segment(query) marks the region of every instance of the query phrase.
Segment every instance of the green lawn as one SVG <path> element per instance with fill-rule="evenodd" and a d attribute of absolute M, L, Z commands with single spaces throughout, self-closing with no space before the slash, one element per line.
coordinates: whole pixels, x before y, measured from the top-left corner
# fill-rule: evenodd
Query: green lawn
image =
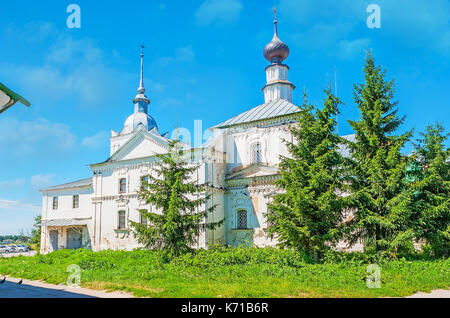
<path fill-rule="evenodd" d="M 307 262 L 299 255 L 290 251 L 270 249 L 243 249 L 239 248 L 202 251 L 169 260 L 152 251 L 114 251 L 92 252 L 84 250 L 72 251 L 64 250 L 45 255 L 26 257 L 0 258 L 0 274 L 34 280 L 43 280 L 49 283 L 65 283 L 69 274 L 66 270 L 69 265 L 76 264 L 81 267 L 81 286 L 87 288 L 128 291 L 137 296 L 156 297 L 360 297 L 405 296 L 420 291 L 428 292 L 438 288 L 448 289 L 450 285 L 450 260 L 399 260 L 381 262 L 381 288 L 370 289 L 366 286 L 367 264 L 361 257 L 350 260 L 333 263 L 313 264 Z"/>

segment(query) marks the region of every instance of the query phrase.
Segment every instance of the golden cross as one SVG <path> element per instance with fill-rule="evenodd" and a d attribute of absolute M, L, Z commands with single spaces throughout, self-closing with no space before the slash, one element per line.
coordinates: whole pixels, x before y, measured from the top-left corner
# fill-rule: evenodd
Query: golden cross
<path fill-rule="evenodd" d="M 276 5 L 273 10 L 275 15 L 275 21 L 277 17 L 277 15 L 278 12 L 276 10 Z"/>

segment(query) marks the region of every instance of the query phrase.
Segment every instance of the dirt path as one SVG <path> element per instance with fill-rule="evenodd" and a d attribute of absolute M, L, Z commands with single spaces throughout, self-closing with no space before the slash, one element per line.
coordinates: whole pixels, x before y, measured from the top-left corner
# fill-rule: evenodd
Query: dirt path
<path fill-rule="evenodd" d="M 413 295 L 405 297 L 406 298 L 450 298 L 450 290 L 446 290 L 438 289 L 439 290 L 434 290 L 430 293 L 419 292 Z"/>

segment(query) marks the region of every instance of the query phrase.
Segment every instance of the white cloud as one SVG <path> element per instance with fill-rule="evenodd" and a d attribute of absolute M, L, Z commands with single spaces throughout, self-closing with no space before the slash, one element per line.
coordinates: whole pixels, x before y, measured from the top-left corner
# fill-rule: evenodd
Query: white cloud
<path fill-rule="evenodd" d="M 336 54 L 338 58 L 343 59 L 351 59 L 357 57 L 364 57 L 365 51 L 369 49 L 370 40 L 365 38 L 362 39 L 350 40 L 343 40 L 339 42 L 337 46 L 337 50 Z"/>
<path fill-rule="evenodd" d="M 34 223 L 34 217 L 40 214 L 41 210 L 40 206 L 19 201 L 15 201 L 0 199 L 0 234 L 9 235 L 18 234 L 20 230 L 24 229 L 27 230 L 31 229 Z"/>
<path fill-rule="evenodd" d="M 165 66 L 173 61 L 178 62 L 186 62 L 190 63 L 194 62 L 195 58 L 195 54 L 191 44 L 186 46 L 177 48 L 175 51 L 174 56 L 162 57 L 157 60 L 157 63 L 162 66 Z"/>
<path fill-rule="evenodd" d="M 175 58 L 177 61 L 188 62 L 193 62 L 194 60 L 195 55 L 193 50 L 192 45 L 188 45 L 188 46 L 177 48 L 175 52 Z"/>
<path fill-rule="evenodd" d="M 292 25 L 298 31 L 291 36 L 297 45 L 301 47 L 335 53 L 339 59 L 350 59 L 356 56 L 355 52 L 359 51 L 362 46 L 370 44 L 367 35 L 358 37 L 354 35 L 363 32 L 379 37 L 383 41 L 390 40 L 406 48 L 421 48 L 438 52 L 445 55 L 450 53 L 450 36 L 446 35 L 450 28 L 450 23 L 448 16 L 450 9 L 450 2 L 443 0 L 426 1 L 420 0 L 379 0 L 375 3 L 381 7 L 381 29 L 371 30 L 367 28 L 366 21 L 369 14 L 365 11 L 370 2 L 363 0 L 342 0 L 338 1 L 332 0 L 313 1 L 305 0 L 281 0 L 279 6 L 280 20 Z"/>
<path fill-rule="evenodd" d="M 19 201 L 14 201 L 10 200 L 0 199 L 0 209 L 9 209 L 13 210 L 24 209 L 35 211 L 40 211 L 41 206 L 33 204 L 24 203 Z"/>
<path fill-rule="evenodd" d="M 169 98 L 171 97 L 163 99 L 162 99 L 160 103 L 159 104 L 160 107 L 168 107 L 179 106 L 183 104 L 180 100 L 173 98 Z"/>
<path fill-rule="evenodd" d="M 19 187 L 23 187 L 26 183 L 26 182 L 25 178 L 19 178 L 11 180 L 0 181 L 0 189 L 9 189 Z"/>
<path fill-rule="evenodd" d="M 223 23 L 230 23 L 236 21 L 238 18 L 243 6 L 240 0 L 205 0 L 199 8 L 195 15 L 198 23 L 202 25 L 208 25 L 214 22 Z"/>
<path fill-rule="evenodd" d="M 89 136 L 82 139 L 81 143 L 82 145 L 91 149 L 96 149 L 100 147 L 104 147 L 107 143 L 108 139 L 108 135 L 106 131 L 102 131 L 92 136 Z"/>
<path fill-rule="evenodd" d="M 6 26 L 5 31 L 6 35 L 24 41 L 32 43 L 42 41 L 49 37 L 55 36 L 59 33 L 52 23 L 44 21 L 32 21 L 27 23 L 20 27 L 12 23 Z"/>
<path fill-rule="evenodd" d="M 0 64 L 0 76 L 8 77 L 22 86 L 22 90 L 27 92 L 27 96 L 36 103 L 45 102 L 49 100 L 56 101 L 70 98 L 79 100 L 81 106 L 98 107 L 106 100 L 112 100 L 115 92 L 120 92 L 125 77 L 131 75 L 121 72 L 115 68 L 108 66 L 105 54 L 90 38 L 73 39 L 69 33 L 57 32 L 51 23 L 35 23 L 35 34 L 42 34 L 36 37 L 49 37 L 53 44 L 46 52 L 42 58 L 42 62 L 37 65 L 29 65 L 25 63 L 17 64 L 10 64 L 6 63 Z M 20 32 L 10 25 L 7 34 L 12 35 Z M 115 56 L 112 51 L 111 56 Z"/>
<path fill-rule="evenodd" d="M 37 189 L 39 189 L 47 187 L 52 185 L 56 182 L 54 180 L 56 176 L 53 174 L 39 174 L 31 177 L 30 182 L 31 186 Z"/>
<path fill-rule="evenodd" d="M 75 148 L 77 140 L 76 136 L 71 132 L 69 126 L 63 124 L 51 122 L 45 119 L 41 118 L 35 121 L 19 121 L 18 119 L 9 117 L 0 118 L 0 149 L 5 149 L 8 155 L 6 159 L 10 162 L 11 158 L 18 159 L 27 159 L 31 157 L 35 160 L 60 157 L 71 151 Z M 0 162 L 3 160 L 0 156 Z"/>

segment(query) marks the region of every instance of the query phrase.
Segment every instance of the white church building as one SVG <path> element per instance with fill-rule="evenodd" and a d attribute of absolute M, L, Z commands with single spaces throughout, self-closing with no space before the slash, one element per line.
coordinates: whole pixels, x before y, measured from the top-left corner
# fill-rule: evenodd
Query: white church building
<path fill-rule="evenodd" d="M 278 38 L 276 18 L 273 40 L 264 48 L 263 55 L 270 63 L 266 68 L 266 84 L 263 88 L 264 103 L 245 111 L 210 128 L 213 137 L 202 145 L 188 148 L 192 164 L 199 166 L 193 179 L 207 184 L 211 200 L 206 203 L 218 205 L 208 217 L 207 222 L 225 221 L 221 227 L 202 233 L 198 239 L 198 248 L 204 248 L 216 244 L 225 244 L 234 246 L 252 244 L 263 247 L 276 244 L 266 236 L 267 223 L 265 218 L 272 195 L 278 191 L 272 183 L 279 178 L 278 164 L 280 155 L 288 155 L 287 148 L 282 140 L 293 140 L 288 127 L 295 121 L 296 112 L 300 109 L 292 102 L 292 94 L 295 87 L 288 79 L 289 67 L 282 62 L 289 56 L 289 47 Z M 106 161 L 89 165 L 93 175 L 85 179 L 40 190 L 43 196 L 42 203 L 41 253 L 47 253 L 60 249 L 88 248 L 95 251 L 109 249 L 122 249 L 129 250 L 139 247 L 128 221 L 146 222 L 138 210 L 146 209 L 155 212 L 154 208 L 139 199 L 138 194 L 143 179 L 150 174 L 159 154 L 168 153 L 168 134 L 161 134 L 155 121 L 148 113 L 150 101 L 146 95 L 143 80 L 143 56 L 142 52 L 140 83 L 137 94 L 133 100 L 134 112 L 127 118 L 121 132 L 111 131 L 110 144 L 110 156 Z"/>

